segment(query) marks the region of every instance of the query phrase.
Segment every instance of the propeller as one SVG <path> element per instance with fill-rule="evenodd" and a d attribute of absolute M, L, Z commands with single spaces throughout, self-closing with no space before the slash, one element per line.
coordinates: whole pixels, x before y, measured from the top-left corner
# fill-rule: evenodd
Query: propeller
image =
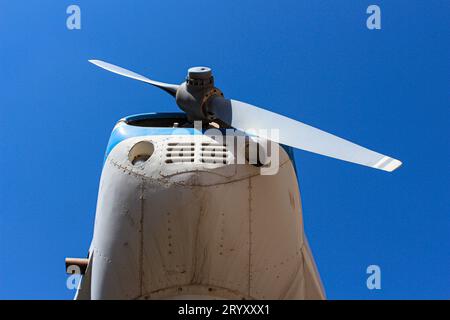
<path fill-rule="evenodd" d="M 303 123 L 273 112 L 240 101 L 224 98 L 222 92 L 214 86 L 214 80 L 210 67 L 198 67 L 190 68 L 185 82 L 179 85 L 171 84 L 155 81 L 133 72 L 100 60 L 89 60 L 89 62 L 109 71 L 131 78 L 148 83 L 164 90 L 175 97 L 177 105 L 185 112 L 190 121 L 198 120 L 207 121 L 219 120 L 225 124 L 247 133 L 256 133 L 260 138 L 272 139 L 267 133 L 272 129 L 279 129 L 279 136 L 277 142 L 307 151 L 342 160 L 390 172 L 401 166 L 402 162 L 398 160 L 371 150 L 326 132 Z"/>
<path fill-rule="evenodd" d="M 99 60 L 88 60 L 93 64 L 99 67 L 114 73 L 150 84 L 164 90 L 173 96 L 175 96 L 179 85 L 169 84 L 152 80 L 143 76 L 128 70 L 112 64 Z"/>

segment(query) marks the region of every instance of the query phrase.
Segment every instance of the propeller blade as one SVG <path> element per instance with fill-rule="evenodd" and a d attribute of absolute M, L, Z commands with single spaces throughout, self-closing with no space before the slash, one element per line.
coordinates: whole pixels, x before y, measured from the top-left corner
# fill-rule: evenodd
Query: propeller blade
<path fill-rule="evenodd" d="M 390 172 L 398 168 L 403 162 L 373 151 L 303 123 L 246 103 L 220 97 L 215 97 L 211 102 L 209 110 L 216 117 L 233 127 L 244 132 L 255 133 L 250 130 L 267 129 L 270 135 L 270 129 L 279 129 L 279 140 L 274 142 L 276 142 L 311 152 L 338 159 L 383 170 Z M 256 131 L 258 136 L 270 140 L 270 137 Z"/>
<path fill-rule="evenodd" d="M 127 77 L 137 80 L 145 82 L 164 90 L 173 96 L 175 96 L 179 85 L 171 84 L 155 81 L 138 74 L 131 71 L 109 63 L 99 60 L 87 60 L 91 63 L 99 67 L 114 73 Z"/>

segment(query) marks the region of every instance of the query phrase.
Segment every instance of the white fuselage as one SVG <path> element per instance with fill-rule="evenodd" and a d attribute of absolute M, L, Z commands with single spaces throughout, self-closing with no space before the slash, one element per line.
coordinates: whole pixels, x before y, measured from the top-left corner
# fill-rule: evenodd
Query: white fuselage
<path fill-rule="evenodd" d="M 202 162 L 202 148 L 213 142 L 210 137 L 202 135 L 146 135 L 124 139 L 112 149 L 105 161 L 100 184 L 93 239 L 89 252 L 89 266 L 77 295 L 78 299 L 311 299 L 325 299 L 324 291 L 303 231 L 301 200 L 294 167 L 287 153 L 280 147 L 279 172 L 275 175 L 260 175 L 260 169 L 249 164 L 231 164 Z M 132 147 L 143 141 L 149 141 L 153 147 L 147 160 L 132 162 L 137 148 Z M 234 157 L 233 152 L 224 148 L 222 157 Z"/>

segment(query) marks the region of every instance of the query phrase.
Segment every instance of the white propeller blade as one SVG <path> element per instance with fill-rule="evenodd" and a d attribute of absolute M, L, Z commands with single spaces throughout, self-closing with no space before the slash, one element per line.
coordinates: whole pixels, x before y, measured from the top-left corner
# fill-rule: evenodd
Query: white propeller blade
<path fill-rule="evenodd" d="M 218 118 L 235 128 L 247 132 L 251 130 L 265 129 L 269 130 L 267 136 L 263 133 L 256 133 L 261 137 L 270 140 L 270 129 L 279 129 L 279 141 L 276 142 L 311 152 L 334 158 L 391 172 L 399 167 L 403 162 L 373 151 L 313 127 L 292 119 L 240 101 L 219 98 L 215 98 L 212 104 L 212 110 Z"/>
<path fill-rule="evenodd" d="M 164 90 L 173 96 L 175 96 L 177 90 L 179 86 L 178 85 L 170 84 L 165 83 L 152 80 L 136 73 L 131 71 L 109 63 L 99 60 L 88 60 L 93 64 L 99 67 L 114 73 L 127 77 L 137 80 L 145 82 L 160 88 Z"/>

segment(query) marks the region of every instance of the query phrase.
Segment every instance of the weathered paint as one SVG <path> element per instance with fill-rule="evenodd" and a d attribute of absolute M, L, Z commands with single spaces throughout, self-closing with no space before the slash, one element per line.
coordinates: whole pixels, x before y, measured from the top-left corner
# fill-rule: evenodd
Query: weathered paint
<path fill-rule="evenodd" d="M 175 298 L 268 299 L 321 299 L 325 297 L 321 282 L 304 234 L 300 196 L 295 170 L 290 158 L 284 149 L 280 148 L 280 170 L 276 175 L 266 176 L 260 175 L 260 170 L 252 165 L 214 164 L 196 162 L 167 163 L 166 153 L 169 143 L 194 143 L 196 161 L 200 155 L 201 142 L 210 142 L 211 138 L 203 135 L 157 135 L 137 136 L 124 139 L 111 148 L 105 162 L 100 183 L 93 239 L 90 250 L 90 262 L 87 270 L 89 285 L 83 284 L 76 298 L 107 299 L 171 299 Z M 154 146 L 154 153 L 147 161 L 133 165 L 128 156 L 132 147 L 140 141 L 150 141 Z"/>

